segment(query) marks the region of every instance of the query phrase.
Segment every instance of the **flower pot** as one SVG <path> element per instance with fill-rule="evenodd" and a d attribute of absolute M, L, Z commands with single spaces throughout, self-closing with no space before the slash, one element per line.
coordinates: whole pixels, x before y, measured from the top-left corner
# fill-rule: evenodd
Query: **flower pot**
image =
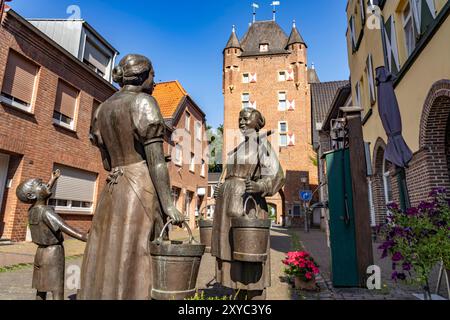
<path fill-rule="evenodd" d="M 297 276 L 296 275 L 294 279 L 295 287 L 296 289 L 308 291 L 317 291 L 318 288 L 317 287 L 315 278 L 312 279 L 308 281 L 303 280 L 301 277 Z"/>

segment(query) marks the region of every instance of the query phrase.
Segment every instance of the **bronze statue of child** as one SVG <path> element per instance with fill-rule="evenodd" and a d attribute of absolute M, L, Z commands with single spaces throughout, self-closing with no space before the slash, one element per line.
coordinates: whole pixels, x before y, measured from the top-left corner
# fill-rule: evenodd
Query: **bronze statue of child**
<path fill-rule="evenodd" d="M 52 292 L 54 300 L 64 300 L 64 288 L 65 256 L 63 244 L 63 232 L 79 240 L 87 242 L 87 234 L 80 232 L 66 224 L 64 220 L 57 214 L 51 206 L 47 205 L 47 201 L 53 193 L 51 191 L 56 181 L 60 176 L 59 169 L 52 173 L 52 174 L 50 181 L 46 184 L 40 179 L 30 179 L 21 183 L 17 188 L 16 194 L 20 201 L 28 204 L 32 204 L 28 212 L 29 216 L 29 227 L 31 232 L 32 240 L 38 246 L 35 257 L 32 287 L 37 290 L 36 297 L 37 300 L 46 300 L 47 292 Z"/>

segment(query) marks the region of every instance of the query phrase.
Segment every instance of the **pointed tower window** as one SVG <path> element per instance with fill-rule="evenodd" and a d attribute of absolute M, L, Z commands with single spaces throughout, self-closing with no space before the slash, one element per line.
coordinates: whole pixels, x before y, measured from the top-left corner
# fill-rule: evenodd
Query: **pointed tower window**
<path fill-rule="evenodd" d="M 268 52 L 269 50 L 269 44 L 265 43 L 261 43 L 263 44 L 260 44 L 259 49 L 260 47 L 260 52 Z"/>

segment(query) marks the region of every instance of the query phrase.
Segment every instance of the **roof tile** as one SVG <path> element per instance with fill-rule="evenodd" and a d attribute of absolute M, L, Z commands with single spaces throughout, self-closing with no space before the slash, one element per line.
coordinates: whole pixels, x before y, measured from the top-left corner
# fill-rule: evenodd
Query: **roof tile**
<path fill-rule="evenodd" d="M 185 90 L 177 80 L 156 84 L 153 94 L 153 96 L 157 101 L 160 107 L 163 118 L 172 118 L 179 105 L 181 101 L 188 94 Z"/>

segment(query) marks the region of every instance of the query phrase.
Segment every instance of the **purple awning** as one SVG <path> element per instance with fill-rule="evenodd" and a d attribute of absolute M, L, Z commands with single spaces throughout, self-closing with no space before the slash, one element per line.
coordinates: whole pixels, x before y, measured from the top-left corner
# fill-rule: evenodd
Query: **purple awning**
<path fill-rule="evenodd" d="M 397 99 L 395 94 L 392 75 L 387 71 L 385 67 L 380 67 L 376 69 L 376 76 L 378 91 L 378 103 L 379 113 L 383 126 L 388 137 L 388 140 L 385 152 L 385 159 L 396 165 L 398 167 L 403 168 L 407 167 L 413 156 L 412 152 L 406 143 L 402 135 L 402 122 Z"/>

